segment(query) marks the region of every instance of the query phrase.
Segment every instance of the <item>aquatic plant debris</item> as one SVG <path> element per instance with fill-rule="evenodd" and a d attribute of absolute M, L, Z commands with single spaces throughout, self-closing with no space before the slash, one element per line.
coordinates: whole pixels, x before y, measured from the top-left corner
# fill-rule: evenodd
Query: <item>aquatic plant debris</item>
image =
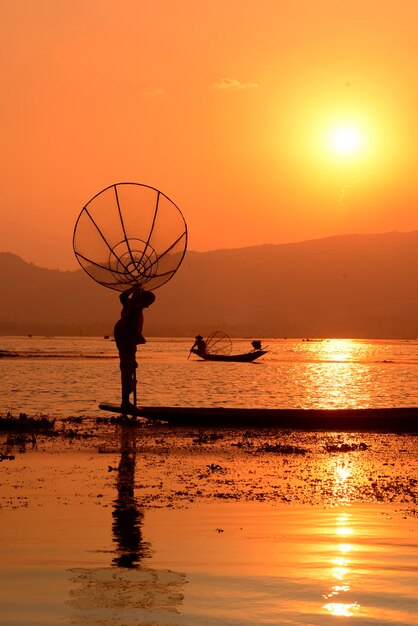
<path fill-rule="evenodd" d="M 74 475 L 80 471 L 78 467 L 83 459 L 94 499 L 98 506 L 109 506 L 113 503 L 110 494 L 120 474 L 120 466 L 127 441 L 130 461 L 135 477 L 135 496 L 145 508 L 184 508 L 194 503 L 216 501 L 257 501 L 281 504 L 308 504 L 326 506 L 362 502 L 399 504 L 415 516 L 418 505 L 418 462 L 415 435 L 394 434 L 292 431 L 288 429 L 253 430 L 223 429 L 221 438 L 217 429 L 192 430 L 160 424 L 125 424 L 86 416 L 75 423 L 73 419 L 56 419 L 52 429 L 28 433 L 0 431 L 0 454 L 15 457 L 13 464 L 1 464 L 22 472 L 30 458 L 42 458 L 55 482 L 59 483 L 61 470 L 55 453 L 70 455 L 68 463 L 74 463 Z M 31 484 L 37 482 L 36 473 L 27 475 L 8 499 L 0 501 L 2 507 L 21 506 L 31 498 Z M 5 481 L 14 481 L 14 473 L 4 475 Z M 25 424 L 31 424 L 30 418 L 25 418 Z"/>

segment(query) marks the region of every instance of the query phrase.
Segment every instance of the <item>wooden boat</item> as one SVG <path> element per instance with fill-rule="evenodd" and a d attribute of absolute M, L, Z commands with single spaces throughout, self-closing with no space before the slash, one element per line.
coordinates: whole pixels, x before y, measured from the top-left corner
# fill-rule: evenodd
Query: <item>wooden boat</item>
<path fill-rule="evenodd" d="M 162 422 L 174 427 L 218 428 L 250 428 L 287 429 L 307 431 L 323 430 L 330 431 L 336 431 L 418 433 L 418 407 L 402 407 L 347 409 L 303 409 L 210 407 L 138 406 L 134 414 L 149 421 Z M 98 406 L 103 410 L 121 414 L 121 407 L 114 405 L 103 403 Z"/>
<path fill-rule="evenodd" d="M 231 362 L 252 362 L 267 353 L 267 350 L 262 348 L 261 341 L 257 340 L 252 341 L 251 344 L 253 349 L 249 352 L 237 354 L 231 354 L 232 350 L 232 342 L 229 336 L 224 331 L 213 331 L 204 342 L 202 335 L 197 335 L 195 344 L 191 348 L 189 356 L 193 354 L 206 361 Z"/>
<path fill-rule="evenodd" d="M 254 350 L 246 353 L 236 354 L 228 354 L 230 355 L 211 353 L 201 353 L 192 348 L 191 352 L 203 360 L 208 361 L 237 362 L 252 362 L 268 352 L 265 350 Z"/>

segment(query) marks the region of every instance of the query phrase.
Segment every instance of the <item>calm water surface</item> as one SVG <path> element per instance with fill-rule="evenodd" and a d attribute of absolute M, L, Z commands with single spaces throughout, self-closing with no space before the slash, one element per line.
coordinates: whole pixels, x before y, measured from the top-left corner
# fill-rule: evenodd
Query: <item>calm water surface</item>
<path fill-rule="evenodd" d="M 223 502 L 215 497 L 157 508 L 143 506 L 142 494 L 153 489 L 166 490 L 168 485 L 159 483 L 160 463 L 171 465 L 169 456 L 149 465 L 146 453 L 134 455 L 131 449 L 123 448 L 121 453 L 85 451 L 40 453 L 35 450 L 17 454 L 14 463 L 1 462 L 2 484 L 0 524 L 0 623 L 4 626 L 60 624 L 115 626 L 257 626 L 267 624 L 319 626 L 346 623 L 356 626 L 416 626 L 418 622 L 417 578 L 418 564 L 417 520 L 413 515 L 403 516 L 401 505 L 364 503 L 340 504 L 331 507 L 249 501 Z M 176 472 L 174 467 L 164 467 L 169 476 Z M 185 455 L 181 467 L 189 465 Z"/>
<path fill-rule="evenodd" d="M 0 410 L 64 416 L 63 422 L 86 424 L 93 434 L 91 439 L 39 437 L 26 443 L 2 433 L 0 452 L 14 456 L 0 461 L 0 625 L 7 626 L 72 624 L 76 626 L 264 626 L 325 626 L 342 623 L 357 626 L 418 626 L 417 576 L 418 572 L 418 540 L 416 436 L 390 434 L 280 433 L 277 440 L 304 446 L 307 455 L 263 453 L 263 433 L 231 434 L 203 443 L 186 429 L 184 433 L 105 424 L 94 419 L 70 420 L 69 415 L 103 416 L 96 404 L 119 398 L 119 366 L 114 342 L 100 338 L 1 338 L 0 342 Z M 321 341 L 269 340 L 269 353 L 256 364 L 206 363 L 189 356 L 190 339 L 151 339 L 139 352 L 140 399 L 146 405 L 285 407 L 418 406 L 417 372 L 418 342 L 325 340 Z M 354 452 L 340 452 L 340 443 L 366 443 Z M 249 340 L 236 340 L 235 352 L 247 351 Z"/>
<path fill-rule="evenodd" d="M 193 356 L 188 358 L 192 339 L 151 339 L 138 352 L 138 402 L 144 405 L 254 407 L 277 408 L 328 408 L 395 407 L 418 406 L 418 341 L 374 341 L 334 339 L 313 341 L 299 340 L 264 340 L 270 352 L 255 363 L 206 363 Z M 119 371 L 116 347 L 112 340 L 100 338 L 86 338 L 0 337 L 0 410 L 55 415 L 98 415 L 102 413 L 97 406 L 99 402 L 118 402 L 120 398 Z M 250 340 L 238 339 L 233 341 L 233 351 L 237 353 L 249 351 Z"/>

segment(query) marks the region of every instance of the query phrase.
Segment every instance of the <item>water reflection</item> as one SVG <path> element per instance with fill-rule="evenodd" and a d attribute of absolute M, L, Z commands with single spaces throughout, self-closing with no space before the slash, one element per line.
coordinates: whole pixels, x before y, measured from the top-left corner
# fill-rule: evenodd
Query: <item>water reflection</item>
<path fill-rule="evenodd" d="M 135 426 L 120 426 L 120 457 L 115 485 L 117 491 L 112 514 L 112 537 L 115 548 L 115 554 L 110 567 L 91 568 L 75 568 L 71 570 L 71 579 L 73 586 L 69 603 L 73 610 L 72 623 L 91 625 L 113 626 L 117 623 L 126 626 L 136 626 L 140 623 L 157 624 L 163 619 L 166 624 L 171 624 L 170 614 L 178 615 L 183 602 L 183 589 L 187 580 L 185 574 L 171 570 L 155 569 L 146 566 L 144 561 L 150 554 L 150 544 L 144 540 L 142 530 L 144 513 L 135 494 L 135 476 L 137 452 Z"/>
<path fill-rule="evenodd" d="M 321 341 L 305 343 L 300 344 L 299 349 L 303 351 L 304 357 L 312 361 L 325 362 L 366 362 L 370 360 L 374 360 L 374 348 L 373 344 L 363 342 L 359 340 L 332 338 Z"/>
<path fill-rule="evenodd" d="M 257 367 L 242 367 L 239 363 L 222 369 L 222 377 L 218 367 L 198 367 L 195 362 L 185 360 L 189 347 L 189 341 L 172 339 L 168 340 L 151 340 L 141 350 L 141 369 L 147 382 L 142 400 L 145 405 L 168 405 L 258 407 L 275 408 L 309 408 L 415 406 L 418 402 L 417 368 L 418 364 L 418 342 L 331 339 L 315 342 L 296 340 L 269 340 L 269 353 Z M 90 338 L 74 342 L 74 352 L 80 355 L 68 358 L 41 358 L 41 368 L 38 358 L 4 358 L 8 365 L 1 370 L 0 402 L 6 411 L 47 414 L 51 416 L 86 415 L 99 415 L 96 400 L 92 399 L 91 388 L 98 390 L 96 396 L 105 401 L 117 397 L 119 392 L 117 366 L 112 342 Z M 47 352 L 54 355 L 70 352 L 68 338 L 36 339 L 2 337 L 2 349 L 27 353 L 35 344 L 41 349 L 48 342 Z M 26 383 L 17 388 L 16 381 L 23 379 Z M 243 350 L 248 340 L 241 341 Z"/>
<path fill-rule="evenodd" d="M 366 358 L 366 354 L 368 347 L 349 339 L 330 339 L 320 344 L 317 350 L 318 355 L 322 360 L 344 362 L 361 359 L 363 360 Z"/>
<path fill-rule="evenodd" d="M 319 402 L 321 406 L 329 408 L 361 408 L 372 405 L 372 393 L 373 387 L 367 379 L 370 374 L 369 366 L 364 364 L 369 360 L 368 353 L 370 349 L 369 345 L 346 339 L 332 339 L 308 345 L 313 363 L 307 365 L 303 382 L 304 406 L 316 406 Z"/>
<path fill-rule="evenodd" d="M 117 554 L 112 562 L 115 566 L 132 568 L 138 567 L 141 559 L 149 554 L 149 544 L 143 541 L 141 525 L 143 521 L 143 513 L 135 496 L 136 439 L 136 428 L 122 425 L 120 433 L 120 458 L 116 479 L 117 496 L 114 503 L 112 531 Z"/>
<path fill-rule="evenodd" d="M 330 564 L 330 573 L 332 580 L 332 584 L 329 592 L 323 596 L 328 602 L 322 606 L 330 614 L 337 617 L 349 617 L 358 614 L 361 608 L 357 601 L 345 601 L 351 589 L 352 567 L 351 553 L 354 551 L 354 544 L 346 542 L 342 543 L 338 542 L 336 546 L 336 550 Z M 354 537 L 355 533 L 352 524 L 352 517 L 351 513 L 345 512 L 337 515 L 335 523 L 335 534 L 338 540 L 342 538 Z"/>
<path fill-rule="evenodd" d="M 333 531 L 337 542 L 330 564 L 330 575 L 332 580 L 331 589 L 323 596 L 327 601 L 322 608 L 334 617 L 350 617 L 359 613 L 361 607 L 358 602 L 349 598 L 352 582 L 352 555 L 355 549 L 354 543 L 355 537 L 355 531 L 352 513 L 348 510 L 336 513 L 335 524 Z M 339 454 L 333 461 L 334 465 L 331 471 L 332 478 L 330 484 L 330 490 L 332 494 L 332 499 L 340 504 L 349 501 L 349 484 L 352 471 L 352 466 Z"/>

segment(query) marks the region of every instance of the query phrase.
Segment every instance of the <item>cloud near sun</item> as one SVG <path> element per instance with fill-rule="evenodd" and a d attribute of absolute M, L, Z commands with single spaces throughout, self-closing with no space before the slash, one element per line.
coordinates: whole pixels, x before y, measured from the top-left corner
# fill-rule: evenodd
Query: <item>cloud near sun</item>
<path fill-rule="evenodd" d="M 256 83 L 248 82 L 240 82 L 239 80 L 231 78 L 222 78 L 217 82 L 213 84 L 216 89 L 231 89 L 238 90 L 258 88 L 260 86 Z"/>

